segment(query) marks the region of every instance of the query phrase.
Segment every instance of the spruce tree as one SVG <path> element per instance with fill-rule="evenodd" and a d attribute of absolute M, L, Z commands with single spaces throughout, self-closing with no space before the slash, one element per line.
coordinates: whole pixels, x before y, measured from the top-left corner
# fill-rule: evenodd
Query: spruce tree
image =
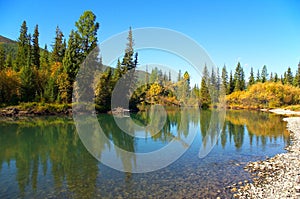
<path fill-rule="evenodd" d="M 293 83 L 293 75 L 290 67 L 288 67 L 288 69 L 286 73 L 285 74 L 284 84 L 288 84 L 292 85 Z"/>
<path fill-rule="evenodd" d="M 38 25 L 36 25 L 35 28 L 32 41 L 32 60 L 33 66 L 34 64 L 37 68 L 38 70 L 40 67 L 40 55 L 39 40 L 39 36 Z"/>
<path fill-rule="evenodd" d="M 240 62 L 238 62 L 235 72 L 234 77 L 234 91 L 241 91 L 245 89 L 245 85 L 244 72 L 240 64 Z"/>
<path fill-rule="evenodd" d="M 256 83 L 259 82 L 261 82 L 261 78 L 259 69 L 258 68 L 256 79 Z"/>
<path fill-rule="evenodd" d="M 267 81 L 268 76 L 267 69 L 266 65 L 264 65 L 262 70 L 261 77 L 261 82 L 264 83 Z"/>
<path fill-rule="evenodd" d="M 64 71 L 67 75 L 67 79 L 69 83 L 69 85 L 67 89 L 67 101 L 70 102 L 71 102 L 72 98 L 73 88 L 73 84 L 75 81 L 76 76 L 79 70 L 80 62 L 81 62 L 80 58 L 79 47 L 79 40 L 77 36 L 73 30 L 72 30 L 69 37 L 68 43 L 68 47 L 66 50 L 65 55 L 62 61 Z"/>
<path fill-rule="evenodd" d="M 80 53 L 82 53 L 81 59 L 81 63 L 86 57 L 97 45 L 97 32 L 100 26 L 98 22 L 96 22 L 96 15 L 91 11 L 85 11 L 80 17 L 78 21 L 75 24 L 75 25 L 77 29 L 76 33 L 79 39 L 80 49 Z"/>
<path fill-rule="evenodd" d="M 222 84 L 221 88 L 225 91 L 225 94 L 229 94 L 228 85 L 228 75 L 225 64 L 222 69 L 222 74 L 221 76 L 222 80 Z"/>
<path fill-rule="evenodd" d="M 254 84 L 255 84 L 254 74 L 252 66 L 251 68 L 249 80 L 249 86 L 253 85 Z"/>
<path fill-rule="evenodd" d="M 6 60 L 4 47 L 1 45 L 0 46 L 0 71 L 4 69 L 5 67 L 5 60 Z"/>
<path fill-rule="evenodd" d="M 229 85 L 228 90 L 228 94 L 231 94 L 234 90 L 234 86 L 235 86 L 232 72 L 231 70 L 230 72 Z"/>
<path fill-rule="evenodd" d="M 211 103 L 211 98 L 208 86 L 210 83 L 209 73 L 206 64 L 203 71 L 203 73 L 201 82 L 200 95 L 200 103 L 202 108 L 208 108 Z"/>
<path fill-rule="evenodd" d="M 64 55 L 66 47 L 64 43 L 64 36 L 62 32 L 58 26 L 56 28 L 56 34 L 54 44 L 52 47 L 53 47 L 53 49 L 51 57 L 53 62 L 62 62 Z"/>
<path fill-rule="evenodd" d="M 30 49 L 28 46 L 29 42 L 30 44 L 29 36 L 27 32 L 28 27 L 27 29 L 26 21 L 23 21 L 22 26 L 21 24 L 20 34 L 17 43 L 18 47 L 16 59 L 16 64 L 14 69 L 17 71 L 21 70 L 19 69 L 26 66 L 28 58 L 28 51 L 30 51 Z"/>

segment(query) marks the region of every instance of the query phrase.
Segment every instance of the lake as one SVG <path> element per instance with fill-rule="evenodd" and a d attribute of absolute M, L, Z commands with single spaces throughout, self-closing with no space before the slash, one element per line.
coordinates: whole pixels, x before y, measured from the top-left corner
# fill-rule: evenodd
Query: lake
<path fill-rule="evenodd" d="M 0 198 L 184 198 L 200 198 L 231 197 L 230 189 L 224 188 L 235 183 L 250 179 L 250 175 L 243 169 L 247 162 L 261 160 L 285 152 L 284 147 L 290 143 L 289 134 L 286 129 L 286 124 L 282 121 L 282 117 L 266 113 L 251 111 L 227 111 L 223 124 L 213 121 L 217 113 L 213 111 L 197 111 L 190 109 L 179 111 L 175 109 L 168 111 L 165 123 L 161 131 L 153 135 L 149 132 L 138 132 L 150 135 L 145 138 L 133 137 L 123 132 L 116 124 L 112 115 L 100 114 L 97 118 L 106 136 L 114 145 L 104 145 L 98 150 L 100 156 L 108 147 L 111 152 L 115 145 L 134 154 L 152 152 L 166 146 L 175 138 L 187 150 L 181 157 L 167 167 L 155 171 L 144 173 L 129 172 L 127 163 L 123 162 L 126 172 L 115 170 L 101 163 L 91 155 L 81 141 L 72 118 L 64 117 L 29 117 L 16 120 L 2 118 L 0 122 Z M 131 114 L 132 120 L 141 125 L 147 125 L 149 121 L 147 112 Z M 190 144 L 185 143 L 185 139 L 192 131 L 196 131 L 194 141 Z M 213 146 L 210 152 L 202 157 L 198 157 L 202 148 L 207 146 Z M 214 129 L 219 129 L 221 133 L 215 133 Z M 122 158 L 120 154 L 113 158 Z M 129 118 L 121 118 L 126 122 Z M 134 169 L 133 163 L 129 169 Z"/>

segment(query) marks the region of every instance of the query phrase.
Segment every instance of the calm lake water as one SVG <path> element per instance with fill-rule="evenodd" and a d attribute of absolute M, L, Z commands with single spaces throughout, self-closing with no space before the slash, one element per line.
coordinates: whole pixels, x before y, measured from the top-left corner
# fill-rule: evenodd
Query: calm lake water
<path fill-rule="evenodd" d="M 118 171 L 104 165 L 95 159 L 86 149 L 79 138 L 72 118 L 62 117 L 50 117 L 24 118 L 17 120 L 0 120 L 0 198 L 150 198 L 214 198 L 218 196 L 231 198 L 230 190 L 223 188 L 229 185 L 248 179 L 250 175 L 242 169 L 247 162 L 261 160 L 279 153 L 284 152 L 284 147 L 289 144 L 289 135 L 286 130 L 286 126 L 281 117 L 265 113 L 244 111 L 227 111 L 224 124 L 213 124 L 221 128 L 219 135 L 207 130 L 216 113 L 210 111 L 198 111 L 188 110 L 182 111 L 170 110 L 167 116 L 167 121 L 162 131 L 154 136 L 145 139 L 132 137 L 122 132 L 115 124 L 112 116 L 104 114 L 98 116 L 98 120 L 107 136 L 113 143 L 124 149 L 137 153 L 143 153 L 157 150 L 166 145 L 175 137 L 179 140 L 187 136 L 192 128 L 197 130 L 196 138 L 181 157 L 169 166 L 159 170 L 142 174 Z M 212 142 L 216 143 L 211 152 L 203 158 L 199 158 L 199 151 L 202 145 L 208 145 Z M 148 124 L 147 113 L 144 113 L 130 115 L 137 124 Z"/>

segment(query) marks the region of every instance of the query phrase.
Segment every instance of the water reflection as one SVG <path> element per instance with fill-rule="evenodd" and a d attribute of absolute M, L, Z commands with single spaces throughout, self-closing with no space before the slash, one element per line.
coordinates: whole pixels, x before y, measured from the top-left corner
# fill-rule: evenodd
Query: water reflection
<path fill-rule="evenodd" d="M 76 133 L 75 126 L 70 118 L 56 117 L 46 118 L 27 118 L 16 121 L 0 121 L 0 198 L 31 197 L 38 197 L 96 198 L 103 195 L 111 196 L 116 190 L 102 187 L 108 184 L 122 184 L 121 180 L 116 182 L 120 175 L 123 175 L 125 187 L 118 189 L 119 193 L 129 189 L 135 191 L 142 191 L 137 188 L 132 187 L 131 183 L 141 180 L 142 175 L 133 177 L 130 172 L 122 174 L 101 166 L 98 161 L 89 154 Z M 185 165 L 187 170 L 193 171 L 196 167 L 188 165 L 199 161 L 197 156 L 188 154 L 195 154 L 203 147 L 216 144 L 216 148 L 221 147 L 224 152 L 233 149 L 237 152 L 247 147 L 256 148 L 262 147 L 272 154 L 272 145 L 281 139 L 285 145 L 289 143 L 288 133 L 280 117 L 264 113 L 254 113 L 246 111 L 227 111 L 225 123 L 221 124 L 210 118 L 224 117 L 213 111 L 196 111 L 192 109 L 181 111 L 174 109 L 168 111 L 165 125 L 159 133 L 154 133 L 148 128 L 144 133 L 153 136 L 142 139 L 133 137 L 125 133 L 115 125 L 113 117 L 109 115 L 99 115 L 98 118 L 109 141 L 99 145 L 98 139 L 104 139 L 96 132 L 90 136 L 92 145 L 97 151 L 98 157 L 105 156 L 105 150 L 115 151 L 115 156 L 112 160 L 121 162 L 128 172 L 136 167 L 136 155 L 157 150 L 175 139 L 182 148 L 191 147 L 185 141 L 192 129 L 197 129 L 198 134 L 194 143 L 187 153 L 189 158 L 178 162 L 179 166 Z M 133 120 L 137 123 L 146 125 L 150 123 L 148 117 L 149 111 L 132 115 Z M 124 156 L 114 149 L 115 145 L 129 152 L 135 152 L 130 156 Z M 93 128 L 88 120 L 82 128 Z M 179 172 L 170 178 L 177 179 Z M 165 170 L 161 170 L 158 175 L 163 175 Z M 157 173 L 150 173 L 151 179 Z M 233 158 L 236 152 L 230 151 Z M 193 182 L 185 180 L 186 185 Z M 193 190 L 197 193 L 202 190 Z M 171 177 L 169 172 L 166 177 Z M 151 189 L 149 184 L 149 190 L 156 191 Z M 210 153 L 215 154 L 214 150 Z M 201 179 L 202 175 L 197 177 Z M 175 189 L 171 190 L 176 193 Z M 211 179 L 216 181 L 219 179 Z"/>

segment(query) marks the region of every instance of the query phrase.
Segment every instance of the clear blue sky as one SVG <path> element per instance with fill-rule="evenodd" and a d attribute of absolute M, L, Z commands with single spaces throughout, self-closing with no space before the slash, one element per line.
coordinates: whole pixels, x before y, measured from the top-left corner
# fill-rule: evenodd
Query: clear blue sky
<path fill-rule="evenodd" d="M 208 53 L 217 66 L 221 67 L 225 64 L 230 69 L 234 69 L 239 60 L 243 66 L 247 77 L 251 66 L 256 70 L 261 69 L 263 65 L 267 65 L 269 72 L 274 71 L 281 74 L 290 66 L 295 71 L 300 58 L 300 0 L 261 0 L 225 1 L 217 0 L 207 1 L 187 0 L 183 1 L 165 0 L 132 1 L 100 0 L 57 0 L 45 1 L 29 0 L 25 1 L 9 0 L 0 0 L 1 10 L 0 15 L 1 21 L 0 34 L 12 39 L 17 39 L 22 21 L 26 20 L 30 32 L 32 33 L 35 25 L 39 25 L 41 46 L 52 44 L 55 36 L 55 28 L 58 24 L 66 37 L 75 26 L 74 23 L 85 10 L 90 10 L 94 12 L 100 25 L 98 36 L 100 42 L 115 34 L 128 30 L 129 25 L 134 28 L 149 27 L 160 27 L 172 29 L 184 33 L 198 42 Z"/>

